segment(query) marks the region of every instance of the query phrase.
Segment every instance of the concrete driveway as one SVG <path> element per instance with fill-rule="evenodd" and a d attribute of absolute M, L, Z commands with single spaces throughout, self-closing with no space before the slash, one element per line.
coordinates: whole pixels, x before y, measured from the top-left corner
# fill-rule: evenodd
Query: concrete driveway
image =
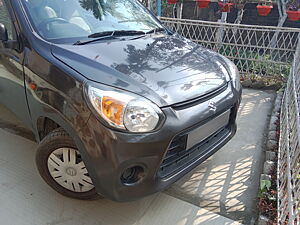
<path fill-rule="evenodd" d="M 100 224 L 111 225 L 179 225 L 208 224 L 212 225 L 237 224 L 234 220 L 250 225 L 255 217 L 255 208 L 258 185 L 263 159 L 263 154 L 264 133 L 268 119 L 268 114 L 271 109 L 274 93 L 244 89 L 243 100 L 238 120 L 238 131 L 234 139 L 208 160 L 175 184 L 164 193 L 159 193 L 134 202 L 126 203 L 117 203 L 104 199 L 93 201 L 80 201 L 67 198 L 58 194 L 46 185 L 38 175 L 34 162 L 34 157 L 36 145 L 30 132 L 23 127 L 9 111 L 0 106 L 0 147 L 0 211 L 1 223 L 8 225 L 54 225 L 58 224 L 87 225 Z"/>
<path fill-rule="evenodd" d="M 245 224 L 253 224 L 257 216 L 256 207 L 259 182 L 265 155 L 264 152 L 266 130 L 274 99 L 274 93 L 254 90 L 243 89 L 243 98 L 238 115 L 237 121 L 238 129 L 236 134 L 232 140 L 214 155 L 172 186 L 167 192 L 170 195 L 181 199 L 206 209 L 237 221 L 243 222 Z"/>

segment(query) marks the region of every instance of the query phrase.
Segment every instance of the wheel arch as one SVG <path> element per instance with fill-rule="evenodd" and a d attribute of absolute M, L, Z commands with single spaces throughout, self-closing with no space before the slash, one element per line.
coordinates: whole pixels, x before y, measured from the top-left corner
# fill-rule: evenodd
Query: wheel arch
<path fill-rule="evenodd" d="M 57 113 L 53 113 L 37 117 L 36 122 L 35 132 L 36 138 L 40 143 L 43 139 L 45 137 L 54 130 L 58 128 L 62 129 L 71 137 L 75 144 L 83 159 L 87 169 L 88 169 L 90 176 L 93 181 L 96 176 L 97 178 L 96 173 L 94 168 L 93 167 L 90 162 L 91 162 L 89 154 L 87 152 L 78 132 L 75 128 L 73 128 L 69 121 L 66 121 L 60 114 L 56 112 Z"/>
<path fill-rule="evenodd" d="M 39 141 L 43 140 L 50 132 L 58 128 L 63 128 L 59 124 L 50 118 L 42 116 L 37 119 L 37 123 L 36 128 L 37 126 L 38 137 Z"/>

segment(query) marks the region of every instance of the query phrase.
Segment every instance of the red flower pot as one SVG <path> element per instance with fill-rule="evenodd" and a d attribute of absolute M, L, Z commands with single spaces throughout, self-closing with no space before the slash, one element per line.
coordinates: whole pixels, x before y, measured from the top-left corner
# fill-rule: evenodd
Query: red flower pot
<path fill-rule="evenodd" d="M 270 12 L 273 7 L 274 6 L 268 5 L 257 5 L 256 7 L 259 15 L 262 16 L 267 16 Z"/>
<path fill-rule="evenodd" d="M 287 10 L 288 20 L 293 21 L 298 21 L 296 20 L 300 19 L 300 11 L 299 10 L 297 11 Z"/>
<path fill-rule="evenodd" d="M 230 10 L 233 5 L 233 3 L 230 3 L 218 2 L 219 7 L 221 12 L 230 12 Z"/>
<path fill-rule="evenodd" d="M 170 4 L 176 4 L 177 0 L 167 0 L 167 3 Z"/>
<path fill-rule="evenodd" d="M 209 4 L 210 0 L 197 0 L 197 4 L 198 8 L 207 8 Z"/>

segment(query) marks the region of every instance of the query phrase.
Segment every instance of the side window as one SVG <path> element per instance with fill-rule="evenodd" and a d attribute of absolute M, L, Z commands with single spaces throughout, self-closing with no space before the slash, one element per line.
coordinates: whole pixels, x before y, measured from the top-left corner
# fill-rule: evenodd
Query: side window
<path fill-rule="evenodd" d="M 4 24 L 7 30 L 8 34 L 8 36 L 9 40 L 13 40 L 17 38 L 14 37 L 16 37 L 13 23 L 10 17 L 9 12 L 6 6 L 4 1 L 2 0 L 0 0 L 0 23 Z"/>

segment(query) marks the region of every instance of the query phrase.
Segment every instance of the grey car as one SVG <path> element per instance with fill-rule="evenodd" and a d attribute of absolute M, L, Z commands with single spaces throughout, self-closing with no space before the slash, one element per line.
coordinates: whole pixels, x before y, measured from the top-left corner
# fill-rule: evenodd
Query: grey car
<path fill-rule="evenodd" d="M 130 201 L 163 190 L 187 173 L 213 154 L 232 138 L 236 131 L 236 117 L 241 97 L 241 90 L 239 73 L 235 65 L 225 57 L 202 47 L 169 30 L 154 16 L 136 0 L 0 0 L 0 102 L 18 116 L 33 132 L 39 144 L 36 155 L 36 164 L 42 178 L 55 190 L 67 196 L 80 199 L 93 199 L 102 196 L 118 201 Z"/>

